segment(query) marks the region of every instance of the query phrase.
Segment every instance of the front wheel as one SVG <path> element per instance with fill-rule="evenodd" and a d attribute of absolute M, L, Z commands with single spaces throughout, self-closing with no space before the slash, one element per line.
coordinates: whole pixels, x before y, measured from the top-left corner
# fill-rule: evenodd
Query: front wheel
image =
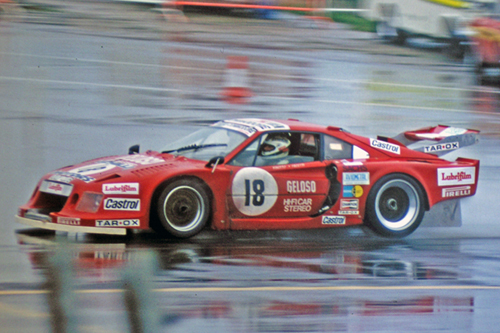
<path fill-rule="evenodd" d="M 423 218 L 425 210 L 424 205 L 424 196 L 420 185 L 412 178 L 403 174 L 391 174 L 383 177 L 373 186 L 368 196 L 366 206 L 366 221 L 371 228 L 382 236 L 396 238 L 404 237 L 412 233 L 420 224 Z"/>
<path fill-rule="evenodd" d="M 210 204 L 207 192 L 201 183 L 190 179 L 182 179 L 169 184 L 162 192 L 158 200 L 157 211 L 161 227 L 170 234 L 176 237 L 185 238 L 193 236 L 202 230 L 206 224 L 209 216 Z"/>

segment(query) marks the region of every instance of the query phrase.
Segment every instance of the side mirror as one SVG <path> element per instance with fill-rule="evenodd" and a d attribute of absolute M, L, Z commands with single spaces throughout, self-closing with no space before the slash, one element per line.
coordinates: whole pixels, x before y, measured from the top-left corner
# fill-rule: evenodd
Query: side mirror
<path fill-rule="evenodd" d="M 224 163 L 224 157 L 222 156 L 217 156 L 212 158 L 211 158 L 205 166 L 205 167 L 209 168 L 213 167 L 212 172 L 213 173 L 218 164 L 220 164 Z"/>
<path fill-rule="evenodd" d="M 128 153 L 129 155 L 138 154 L 140 150 L 140 145 L 134 145 L 130 147 Z"/>

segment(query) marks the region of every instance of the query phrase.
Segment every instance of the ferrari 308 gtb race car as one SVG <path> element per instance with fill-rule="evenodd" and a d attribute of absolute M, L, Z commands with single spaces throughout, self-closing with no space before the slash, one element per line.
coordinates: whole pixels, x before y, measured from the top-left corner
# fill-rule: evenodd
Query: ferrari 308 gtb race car
<path fill-rule="evenodd" d="M 426 211 L 442 201 L 472 196 L 476 192 L 479 169 L 479 160 L 460 158 L 449 162 L 437 156 L 477 142 L 479 131 L 449 127 L 441 125 L 403 133 L 394 138 L 368 138 L 352 134 L 338 127 L 315 125 L 292 120 L 236 119 L 220 121 L 168 145 L 162 152 L 148 151 L 139 154 L 138 147 L 131 147 L 128 155 L 106 157 L 59 169 L 46 175 L 40 180 L 27 204 L 20 207 L 15 220 L 28 225 L 51 230 L 105 234 L 126 234 L 128 229 L 153 229 L 158 232 L 184 238 L 193 236 L 208 226 L 216 230 L 297 229 L 324 228 L 365 224 L 381 235 L 389 237 L 406 237 L 419 226 Z M 412 149 L 406 147 L 411 144 L 418 147 Z"/>

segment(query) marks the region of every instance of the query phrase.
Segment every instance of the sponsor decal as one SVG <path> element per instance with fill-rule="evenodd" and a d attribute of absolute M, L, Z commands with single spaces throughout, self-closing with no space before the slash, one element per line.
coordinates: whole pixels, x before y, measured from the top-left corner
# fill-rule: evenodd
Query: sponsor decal
<path fill-rule="evenodd" d="M 289 193 L 315 193 L 316 191 L 316 182 L 314 181 L 300 181 L 295 180 L 291 181 L 286 181 L 287 191 Z"/>
<path fill-rule="evenodd" d="M 63 189 L 63 187 L 58 183 L 49 183 L 48 188 L 50 190 L 55 192 L 53 193 L 61 193 Z"/>
<path fill-rule="evenodd" d="M 135 199 L 115 198 L 108 198 L 104 200 L 104 209 L 107 210 L 111 210 L 132 211 L 139 211 L 140 209 L 140 199 Z"/>
<path fill-rule="evenodd" d="M 339 210 L 338 214 L 341 215 L 359 215 L 359 211 L 347 210 Z"/>
<path fill-rule="evenodd" d="M 98 227 L 139 227 L 140 225 L 140 220 L 138 219 L 124 219 L 122 220 L 96 220 L 95 222 L 95 226 Z"/>
<path fill-rule="evenodd" d="M 364 165 L 344 165 L 343 167 L 343 171 L 346 172 L 361 172 L 368 171 L 367 167 Z"/>
<path fill-rule="evenodd" d="M 443 188 L 442 191 L 442 197 L 445 198 L 456 197 L 463 196 L 467 196 L 471 194 L 471 186 L 463 186 L 461 187 L 447 188 Z"/>
<path fill-rule="evenodd" d="M 238 119 L 234 120 L 226 120 L 218 122 L 211 126 L 225 128 L 237 131 L 247 136 L 251 136 L 258 131 L 275 130 L 289 130 L 289 126 L 278 122 L 261 119 Z"/>
<path fill-rule="evenodd" d="M 290 198 L 288 199 L 284 199 L 283 202 L 284 208 L 284 212 L 309 212 L 311 211 L 312 199 L 310 198 Z"/>
<path fill-rule="evenodd" d="M 305 167 L 305 164 L 303 163 L 296 163 L 294 164 L 279 165 L 273 166 L 272 167 L 273 170 L 277 170 L 292 169 L 301 168 Z"/>
<path fill-rule="evenodd" d="M 61 171 L 57 171 L 53 173 L 56 175 L 63 176 L 68 178 L 77 179 L 86 182 L 86 183 L 91 182 L 95 180 L 95 178 L 85 175 L 77 173 L 71 172 Z"/>
<path fill-rule="evenodd" d="M 459 167 L 457 168 L 438 168 L 437 173 L 438 182 L 438 186 L 460 185 L 464 185 L 475 184 L 475 167 Z"/>
<path fill-rule="evenodd" d="M 57 221 L 58 224 L 71 225 L 79 226 L 80 224 L 80 218 L 63 217 L 59 217 L 58 216 Z"/>
<path fill-rule="evenodd" d="M 139 183 L 114 183 L 112 184 L 103 184 L 102 187 L 102 192 L 105 194 L 114 194 L 135 195 L 139 194 Z"/>
<path fill-rule="evenodd" d="M 92 175 L 106 172 L 118 167 L 125 169 L 129 169 L 137 167 L 139 165 L 147 165 L 160 163 L 165 161 L 163 159 L 151 156 L 136 154 L 138 155 L 130 155 L 117 158 L 113 160 L 101 161 L 99 162 L 81 166 L 74 168 L 63 174 L 62 175 L 76 178 L 88 182 L 94 180 L 94 179 L 88 176 Z M 88 178 L 84 178 L 87 176 Z"/>
<path fill-rule="evenodd" d="M 386 142 L 381 141 L 374 139 L 370 139 L 370 145 L 375 148 L 399 155 L 400 153 L 400 146 L 396 145 Z"/>
<path fill-rule="evenodd" d="M 345 172 L 347 173 L 343 173 L 343 184 L 346 185 L 369 185 L 370 183 L 370 174 L 367 172 L 356 172 L 358 173 L 352 172 Z"/>
<path fill-rule="evenodd" d="M 81 166 L 70 170 L 67 172 L 86 176 L 108 171 L 116 167 L 116 166 L 111 164 L 107 162 L 99 162 L 101 163 L 97 163 Z"/>
<path fill-rule="evenodd" d="M 359 200 L 357 199 L 341 199 L 340 202 L 340 209 L 344 210 L 345 209 L 349 209 L 358 210 L 359 208 Z"/>
<path fill-rule="evenodd" d="M 137 164 L 129 162 L 123 161 L 116 160 L 112 161 L 107 161 L 108 164 L 114 165 L 123 169 L 131 169 L 137 167 Z"/>
<path fill-rule="evenodd" d="M 49 177 L 49 180 L 55 181 L 61 183 L 70 184 L 74 179 L 74 177 L 59 175 L 61 174 L 54 174 Z"/>
<path fill-rule="evenodd" d="M 272 175 L 264 169 L 253 167 L 243 168 L 237 172 L 233 180 L 232 187 L 232 198 L 236 208 L 244 215 L 253 216 L 257 216 L 266 212 L 272 208 L 277 200 L 278 192 L 278 186 L 276 181 Z"/>
<path fill-rule="evenodd" d="M 138 154 L 133 154 L 135 155 L 129 155 L 117 158 L 118 159 L 113 160 L 114 163 L 119 162 L 130 162 L 142 165 L 147 165 L 160 163 L 165 162 L 163 159 L 157 157 Z"/>
<path fill-rule="evenodd" d="M 457 149 L 461 148 L 459 146 L 459 142 L 451 142 L 453 143 L 449 143 L 437 144 L 424 147 L 424 152 L 428 153 L 432 153 L 442 151 L 448 151 Z"/>
<path fill-rule="evenodd" d="M 358 198 L 362 196 L 364 192 L 362 187 L 358 185 L 354 186 L 344 186 L 343 189 L 343 197 L 347 198 L 351 198 L 353 197 Z"/>
<path fill-rule="evenodd" d="M 359 200 L 357 199 L 341 199 L 340 202 L 340 206 L 339 215 L 358 215 L 359 213 Z"/>
<path fill-rule="evenodd" d="M 54 182 L 52 181 L 44 180 L 41 185 L 40 187 L 40 191 L 45 193 L 49 193 L 67 197 L 71 194 L 73 187 L 73 185 Z"/>
<path fill-rule="evenodd" d="M 327 225 L 341 225 L 345 224 L 346 218 L 345 216 L 322 216 L 322 224 Z"/>

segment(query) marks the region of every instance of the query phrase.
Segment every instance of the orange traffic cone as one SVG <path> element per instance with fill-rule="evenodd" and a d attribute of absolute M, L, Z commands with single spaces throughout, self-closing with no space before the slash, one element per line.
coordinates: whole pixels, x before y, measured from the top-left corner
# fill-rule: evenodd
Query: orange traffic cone
<path fill-rule="evenodd" d="M 227 56 L 227 64 L 224 78 L 225 82 L 223 91 L 221 93 L 222 97 L 229 103 L 246 103 L 249 97 L 254 95 L 249 87 L 248 76 L 248 57 L 244 56 Z"/>

